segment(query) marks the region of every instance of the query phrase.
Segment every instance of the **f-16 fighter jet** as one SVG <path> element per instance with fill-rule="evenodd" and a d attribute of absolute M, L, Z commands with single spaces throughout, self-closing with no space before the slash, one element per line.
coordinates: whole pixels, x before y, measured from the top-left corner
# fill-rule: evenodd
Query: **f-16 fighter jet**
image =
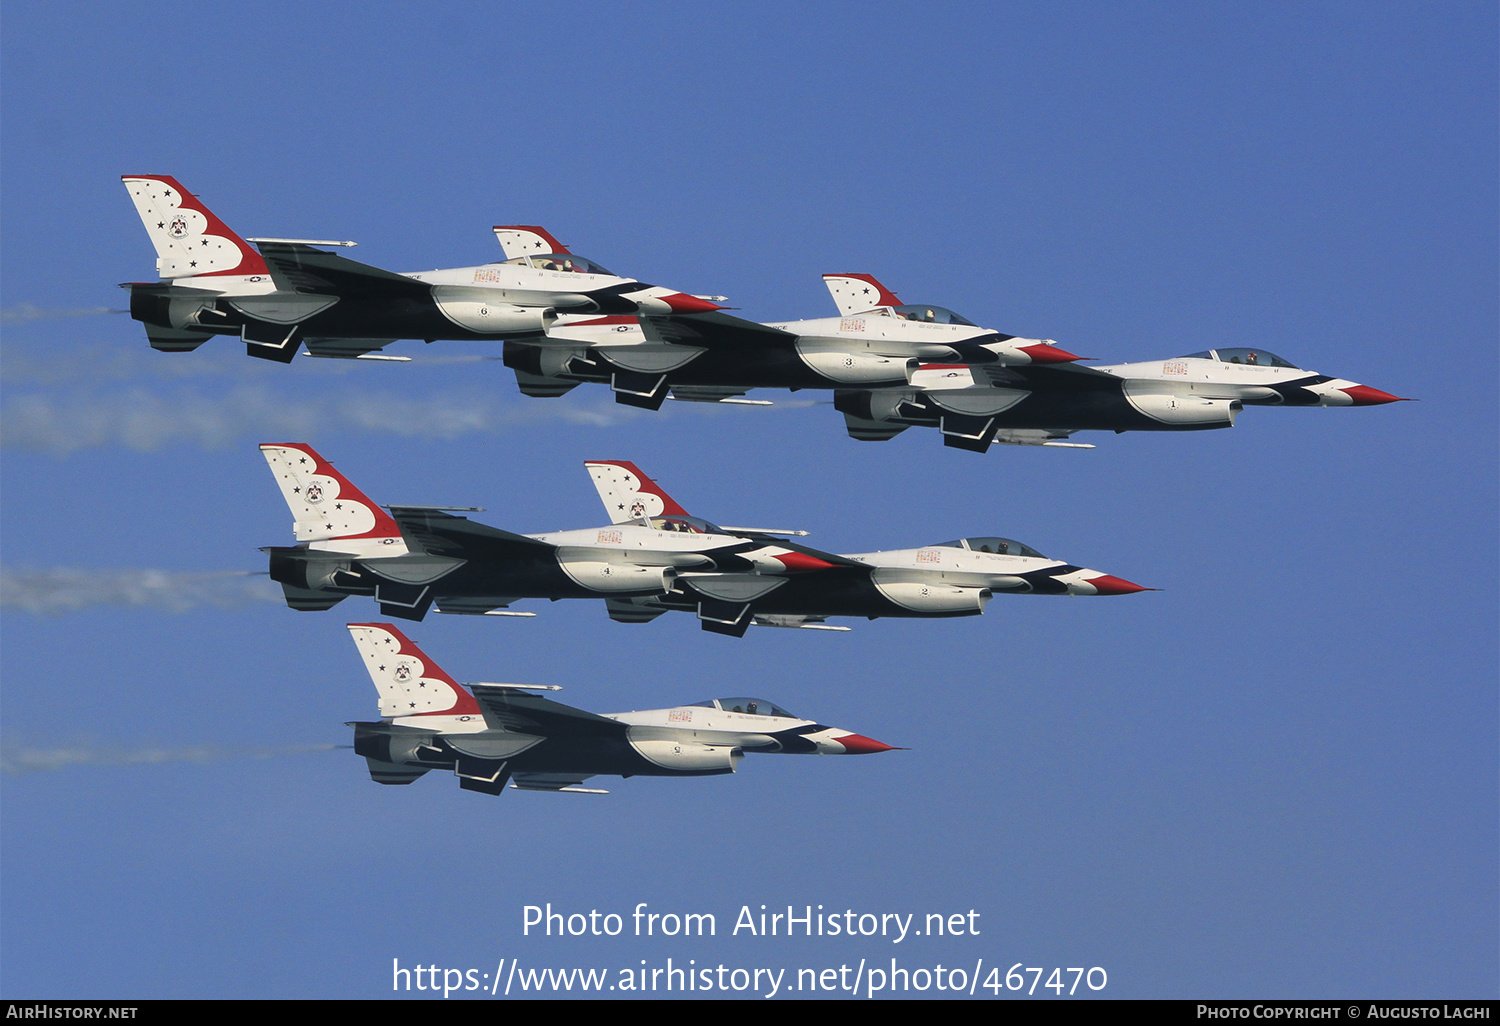
<path fill-rule="evenodd" d="M 924 365 L 915 371 L 907 388 L 836 391 L 835 407 L 844 413 L 849 434 L 858 440 L 886 440 L 912 426 L 937 427 L 948 446 L 983 452 L 993 443 L 1093 448 L 1064 440 L 1078 430 L 1198 430 L 1231 427 L 1244 406 L 1369 406 L 1401 401 L 1399 397 L 1371 387 L 1301 369 L 1264 349 L 1230 348 L 1203 351 L 1175 359 L 1104 366 L 978 366 Z"/>
<path fill-rule="evenodd" d="M 608 382 L 620 403 L 657 410 L 666 398 L 716 402 L 757 387 L 814 388 L 906 386 L 923 363 L 1006 367 L 1063 363 L 1080 359 L 1049 340 L 1019 338 L 980 327 L 944 307 L 904 304 L 871 275 L 830 273 L 823 278 L 841 312 L 839 317 L 759 325 L 718 311 L 665 318 L 644 310 L 640 316 L 565 317 L 550 327 L 545 339 L 508 340 L 503 354 L 525 395 L 555 397 L 583 382 Z"/>
<path fill-rule="evenodd" d="M 350 247 L 352 242 L 265 238 L 241 239 L 171 176 L 137 175 L 122 177 L 157 252 L 160 283 L 131 283 L 131 316 L 144 324 L 152 347 L 167 351 L 190 351 L 217 333 L 241 337 L 249 355 L 289 363 L 304 344 L 312 355 L 351 358 L 376 351 L 396 339 L 469 340 L 541 337 L 561 312 L 599 314 L 705 312 L 721 308 L 714 302 L 618 276 L 568 250 L 539 227 L 498 226 L 494 229 L 507 258 L 483 265 L 399 274 L 350 260 L 319 247 Z"/>
<path fill-rule="evenodd" d="M 630 462 L 600 461 L 586 464 L 613 522 L 610 527 L 532 535 L 515 534 L 455 516 L 474 507 L 377 506 L 308 445 L 285 442 L 261 447 L 294 517 L 297 546 L 269 548 L 271 578 L 282 584 L 288 605 L 297 610 L 326 610 L 350 595 L 374 596 L 384 615 L 421 620 L 435 603 L 441 613 L 508 615 L 508 604 L 520 598 L 604 598 L 612 619 L 644 623 L 670 610 L 696 612 L 706 630 L 741 637 L 750 625 L 838 630 L 822 623 L 828 616 L 924 617 L 978 614 L 995 591 L 1048 594 L 1122 594 L 1146 589 L 1112 576 L 1056 561 L 1007 538 L 973 538 L 910 550 L 841 557 L 774 536 L 803 533 L 782 529 L 722 527 L 690 515 Z"/>
<path fill-rule="evenodd" d="M 366 758 L 372 779 L 381 784 L 408 784 L 430 770 L 452 770 L 462 788 L 499 796 L 508 784 L 520 790 L 608 793 L 576 786 L 593 775 L 644 776 L 701 776 L 733 773 L 746 752 L 804 754 L 867 754 L 894 750 L 891 746 L 861 735 L 799 718 L 763 698 L 724 698 L 664 709 L 597 715 L 531 693 L 557 686 L 478 683 L 461 687 L 392 624 L 348 624 L 379 697 L 380 722 L 353 722 L 355 753 Z"/>

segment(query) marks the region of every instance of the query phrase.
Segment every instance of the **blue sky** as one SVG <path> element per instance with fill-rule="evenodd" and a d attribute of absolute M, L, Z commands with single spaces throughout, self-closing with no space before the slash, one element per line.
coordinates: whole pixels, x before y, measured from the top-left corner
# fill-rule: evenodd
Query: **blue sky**
<path fill-rule="evenodd" d="M 1494 996 L 1497 990 L 1496 402 L 1496 12 L 1479 4 L 839 5 L 501 7 L 301 4 L 280 9 L 55 3 L 4 7 L 0 397 L 1 737 L 0 990 L 8 997 L 384 997 L 392 961 L 449 968 L 698 966 L 816 968 L 858 964 L 1104 967 L 1111 997 Z M 746 317 L 771 320 L 830 315 L 823 271 L 873 272 L 904 297 L 1113 363 L 1251 343 L 1306 367 L 1423 401 L 1355 411 L 1249 409 L 1229 432 L 1084 436 L 1097 450 L 956 452 L 918 429 L 885 444 L 852 442 L 823 394 L 773 395 L 775 408 L 621 410 L 598 389 L 531 401 L 485 345 L 397 343 L 409 364 L 251 361 L 224 339 L 185 356 L 151 352 L 114 283 L 151 278 L 154 257 L 118 176 L 172 173 L 241 234 L 359 240 L 358 259 L 402 271 L 493 259 L 492 223 L 537 223 L 614 271 L 691 292 L 727 294 Z M 858 759 L 747 758 L 734 778 L 605 780 L 611 796 L 471 795 L 435 774 L 407 788 L 378 788 L 342 744 L 375 702 L 343 623 L 378 618 L 368 601 L 299 615 L 262 596 L 260 546 L 289 542 L 289 521 L 255 443 L 310 441 L 377 501 L 486 506 L 481 521 L 529 533 L 602 523 L 583 459 L 634 459 L 690 511 L 722 522 L 804 527 L 812 544 L 845 553 L 993 533 L 1163 591 L 1107 600 L 998 596 L 981 619 L 855 622 L 851 633 L 757 630 L 738 642 L 700 632 L 691 617 L 615 625 L 597 603 L 529 603 L 530 621 L 434 617 L 407 632 L 457 678 L 563 683 L 562 701 L 605 712 L 747 693 L 911 750 Z M 979 937 L 755 939 L 727 935 L 742 905 L 907 914 L 979 911 Z M 524 905 L 715 913 L 714 939 L 523 937 Z M 177 575 L 164 602 L 145 571 Z"/>

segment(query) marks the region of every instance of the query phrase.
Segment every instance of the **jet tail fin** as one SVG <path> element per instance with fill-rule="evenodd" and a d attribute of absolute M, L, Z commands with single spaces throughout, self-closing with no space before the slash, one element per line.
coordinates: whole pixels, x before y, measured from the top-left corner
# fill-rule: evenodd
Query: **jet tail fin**
<path fill-rule="evenodd" d="M 506 258 L 511 259 L 527 255 L 539 255 L 551 253 L 570 253 L 568 249 L 541 226 L 514 225 L 502 226 L 496 225 L 493 229 Z"/>
<path fill-rule="evenodd" d="M 267 443 L 259 446 L 294 517 L 294 533 L 297 541 L 319 543 L 339 541 L 349 545 L 349 551 L 376 549 L 380 555 L 398 555 L 407 551 L 400 529 L 395 520 L 360 491 L 309 445 L 302 443 Z M 320 548 L 339 548 L 324 544 Z"/>
<path fill-rule="evenodd" d="M 391 623 L 366 623 L 347 625 L 378 694 L 380 716 L 392 718 L 435 715 L 483 717 L 480 708 L 472 695 L 455 681 Z"/>
<path fill-rule="evenodd" d="M 864 313 L 882 307 L 891 307 L 901 305 L 897 296 L 871 275 L 861 274 L 824 274 L 823 280 L 842 316 Z"/>
<path fill-rule="evenodd" d="M 160 278 L 171 279 L 201 276 L 248 275 L 269 275 L 269 270 L 258 252 L 225 224 L 172 177 L 164 175 L 127 175 L 121 177 L 158 254 L 157 268 Z"/>
<path fill-rule="evenodd" d="M 612 523 L 618 524 L 664 515 L 690 515 L 685 510 L 630 461 L 587 461 L 586 466 Z"/>

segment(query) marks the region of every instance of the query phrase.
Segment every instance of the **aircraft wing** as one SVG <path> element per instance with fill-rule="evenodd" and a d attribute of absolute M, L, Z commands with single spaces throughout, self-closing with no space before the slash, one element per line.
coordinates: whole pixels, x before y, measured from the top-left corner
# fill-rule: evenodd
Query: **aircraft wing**
<path fill-rule="evenodd" d="M 258 247 L 278 289 L 283 291 L 320 293 L 345 297 L 401 297 L 424 298 L 430 295 L 430 286 L 408 277 L 302 244 L 261 242 Z"/>
<path fill-rule="evenodd" d="M 1022 389 L 1034 392 L 1089 392 L 1118 390 L 1121 381 L 1119 377 L 1094 368 L 1070 363 L 1014 366 L 1000 366 L 988 364 L 973 369 L 976 384 L 983 378 L 986 384 L 995 387 Z"/>
<path fill-rule="evenodd" d="M 387 508 L 405 536 L 429 554 L 451 556 L 464 559 L 550 552 L 555 545 L 474 522 L 466 518 L 424 507 L 388 506 Z"/>
<path fill-rule="evenodd" d="M 516 689 L 474 683 L 470 688 L 491 725 L 515 732 L 566 740 L 579 738 L 624 737 L 627 727 L 620 722 Z"/>
<path fill-rule="evenodd" d="M 826 552 L 782 537 L 754 532 L 730 531 L 725 532 L 766 546 L 775 546 L 815 558 L 836 566 L 868 568 L 869 564 L 842 555 Z"/>
<path fill-rule="evenodd" d="M 747 348 L 786 348 L 797 341 L 798 335 L 719 312 L 667 316 L 646 314 L 639 315 L 639 321 L 647 340 L 659 343 L 683 345 L 710 349 L 726 347 Z"/>

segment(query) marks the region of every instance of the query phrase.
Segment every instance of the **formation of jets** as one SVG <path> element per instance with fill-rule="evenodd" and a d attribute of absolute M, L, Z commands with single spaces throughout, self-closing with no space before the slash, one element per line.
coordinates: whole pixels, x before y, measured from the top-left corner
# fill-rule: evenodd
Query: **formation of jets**
<path fill-rule="evenodd" d="M 746 697 L 714 699 L 671 708 L 598 715 L 532 693 L 557 686 L 488 683 L 458 684 L 392 624 L 368 623 L 347 625 L 379 696 L 379 722 L 353 722 L 355 753 L 366 758 L 372 780 L 384 784 L 407 784 L 433 769 L 453 771 L 463 789 L 498 795 L 507 787 L 534 791 L 607 793 L 577 786 L 593 775 L 702 776 L 732 773 L 746 753 L 827 754 L 870 754 L 892 750 L 892 746 L 855 733 L 797 717 L 768 700 Z"/>
<path fill-rule="evenodd" d="M 1217 348 L 1169 359 L 1090 367 L 1051 339 L 1019 337 L 975 324 L 946 307 L 905 303 L 871 274 L 825 274 L 838 316 L 762 324 L 728 314 L 724 296 L 690 294 L 619 276 L 576 254 L 540 226 L 494 226 L 503 259 L 476 265 L 401 274 L 357 262 L 335 252 L 353 241 L 240 237 L 170 175 L 122 177 L 157 253 L 157 282 L 129 283 L 131 312 L 158 351 L 191 351 L 217 334 L 238 337 L 254 357 L 289 363 L 300 352 L 324 358 L 406 360 L 380 351 L 399 340 L 496 340 L 524 395 L 555 399 L 584 384 L 606 385 L 620 404 L 655 410 L 667 400 L 737 402 L 752 389 L 828 389 L 854 440 L 882 441 L 913 427 L 936 428 L 946 446 L 982 452 L 997 444 L 1093 448 L 1070 438 L 1079 431 L 1200 430 L 1230 427 L 1246 406 L 1370 406 L 1400 401 L 1388 392 L 1304 369 L 1259 347 Z M 532 617 L 509 606 L 520 599 L 601 598 L 611 619 L 640 624 L 672 611 L 695 614 L 705 631 L 741 638 L 751 626 L 848 631 L 825 622 L 833 618 L 978 616 L 995 594 L 1120 595 L 1149 590 L 1125 579 L 1048 557 L 1012 538 L 969 537 L 904 549 L 837 555 L 798 542 L 807 531 L 718 525 L 690 514 L 630 461 L 585 463 L 609 518 L 607 526 L 524 535 L 469 520 L 478 507 L 378 506 L 305 442 L 260 446 L 293 517 L 295 544 L 262 549 L 291 609 L 325 611 L 352 595 L 372 597 L 384 616 L 420 621 L 429 613 Z M 352 723 L 355 749 L 380 784 L 407 784 L 433 769 L 452 771 L 466 790 L 593 791 L 578 785 L 596 775 L 709 775 L 733 772 L 745 752 L 866 754 L 892 746 L 795 716 L 763 698 L 722 698 L 665 709 L 597 715 L 540 696 L 549 686 L 455 682 L 390 623 L 348 624 L 378 693 L 380 721 Z"/>
<path fill-rule="evenodd" d="M 130 283 L 130 315 L 144 324 L 152 347 L 168 351 L 192 350 L 216 334 L 240 336 L 249 355 L 289 363 L 303 345 L 316 356 L 355 357 L 375 351 L 398 339 L 458 340 L 542 337 L 561 313 L 701 312 L 720 309 L 713 301 L 615 275 L 587 259 L 571 254 L 539 227 L 497 225 L 494 230 L 507 259 L 482 265 L 397 274 L 326 251 L 328 247 L 351 247 L 354 242 L 272 238 L 242 239 L 169 175 L 137 175 L 122 178 L 157 252 L 157 272 L 163 283 Z"/>
<path fill-rule="evenodd" d="M 731 400 L 757 388 L 830 390 L 853 439 L 886 440 L 913 426 L 937 428 L 947 446 L 984 452 L 994 443 L 1091 448 L 1068 438 L 1078 431 L 1197 430 L 1230 427 L 1245 406 L 1367 406 L 1399 401 L 1380 389 L 1306 370 L 1262 349 L 1215 349 L 1173 359 L 1089 367 L 1050 339 L 1021 338 L 976 325 L 945 307 L 905 303 L 870 274 L 825 274 L 838 317 L 762 324 L 724 313 L 723 296 L 693 295 L 620 277 L 575 254 L 539 226 L 495 226 L 504 260 L 480 265 L 398 274 L 356 262 L 328 250 L 353 242 L 263 238 L 241 239 L 171 176 L 137 174 L 123 179 L 157 252 L 158 283 L 131 283 L 131 316 L 143 323 L 153 348 L 190 351 L 218 333 L 239 336 L 250 355 L 288 362 L 304 347 L 311 356 L 369 358 L 397 339 L 503 340 L 503 359 L 529 397 L 559 397 L 583 383 L 606 384 L 620 403 L 657 410 L 667 398 L 706 402 Z"/>
<path fill-rule="evenodd" d="M 907 549 L 843 555 L 818 550 L 781 536 L 802 533 L 780 529 L 722 527 L 688 513 L 630 461 L 594 461 L 586 465 L 611 521 L 609 526 L 525 536 L 477 523 L 457 513 L 480 511 L 475 507 L 378 506 L 306 443 L 274 443 L 260 446 L 294 518 L 295 546 L 267 548 L 271 577 L 282 585 L 288 605 L 302 611 L 326 610 L 351 595 L 372 596 L 384 615 L 420 621 L 435 606 L 439 612 L 465 614 L 503 613 L 518 599 L 602 598 L 612 619 L 643 623 L 671 610 L 696 613 L 704 630 L 741 638 L 751 625 L 824 629 L 827 617 L 942 617 L 979 615 L 994 594 L 1117 595 L 1148 590 L 1124 579 L 1050 558 L 1019 542 L 999 537 L 966 538 Z"/>

